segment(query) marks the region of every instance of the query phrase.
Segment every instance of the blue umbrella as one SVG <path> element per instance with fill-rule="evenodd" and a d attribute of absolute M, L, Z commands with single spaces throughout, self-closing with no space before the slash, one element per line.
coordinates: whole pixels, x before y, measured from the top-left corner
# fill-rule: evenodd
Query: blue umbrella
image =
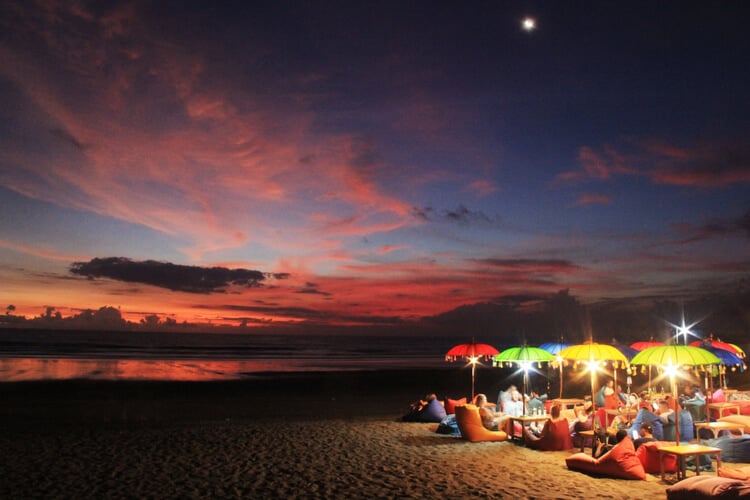
<path fill-rule="evenodd" d="M 544 343 L 538 347 L 548 352 L 556 357 L 556 363 L 558 364 L 560 373 L 560 399 L 563 395 L 563 360 L 558 356 L 561 351 L 571 346 L 571 344 L 560 342 L 553 342 L 549 343 Z M 548 383 L 548 392 L 549 390 L 549 381 Z"/>
<path fill-rule="evenodd" d="M 737 354 L 722 348 L 716 347 L 706 344 L 700 346 L 701 347 L 717 356 L 720 360 L 722 366 L 740 366 L 740 370 L 743 371 L 745 367 L 744 362 Z M 720 367 L 719 372 L 719 384 L 721 388 L 725 385 L 722 382 L 722 370 Z"/>

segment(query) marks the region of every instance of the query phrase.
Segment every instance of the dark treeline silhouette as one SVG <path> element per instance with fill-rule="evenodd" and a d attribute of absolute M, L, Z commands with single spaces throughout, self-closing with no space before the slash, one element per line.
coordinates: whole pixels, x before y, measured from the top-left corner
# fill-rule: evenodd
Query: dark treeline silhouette
<path fill-rule="evenodd" d="M 750 280 L 742 280 L 726 291 L 678 301 L 656 297 L 633 299 L 614 299 L 585 304 L 565 290 L 546 296 L 519 295 L 498 297 L 495 301 L 462 306 L 444 313 L 414 321 L 405 320 L 389 325 L 375 321 L 355 326 L 335 326 L 315 315 L 300 323 L 263 322 L 247 317 L 221 317 L 222 324 L 178 322 L 167 314 L 146 313 L 137 323 L 125 320 L 119 309 L 107 305 L 97 310 L 87 309 L 65 318 L 55 307 L 47 307 L 40 316 L 29 318 L 15 314 L 15 305 L 7 306 L 5 315 L 0 317 L 0 327 L 56 330 L 149 331 L 223 331 L 273 333 L 312 333 L 390 335 L 450 335 L 501 339 L 510 344 L 527 343 L 531 345 L 562 339 L 570 344 L 591 340 L 607 343 L 615 341 L 623 343 L 651 339 L 667 341 L 676 333 L 674 325 L 698 323 L 691 330 L 702 338 L 711 334 L 726 341 L 744 343 L 750 330 Z"/>

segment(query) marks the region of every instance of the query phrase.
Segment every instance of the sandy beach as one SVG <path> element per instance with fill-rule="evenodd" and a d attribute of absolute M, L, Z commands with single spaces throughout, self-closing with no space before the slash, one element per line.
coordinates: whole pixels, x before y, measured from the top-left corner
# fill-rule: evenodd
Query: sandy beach
<path fill-rule="evenodd" d="M 3 402 L 0 418 L 4 431 L 0 437 L 1 498 L 264 498 L 291 497 L 322 498 L 409 498 L 437 496 L 495 498 L 663 498 L 667 485 L 651 474 L 645 482 L 590 477 L 567 469 L 564 460 L 571 452 L 538 452 L 510 442 L 471 444 L 458 438 L 435 434 L 436 424 L 405 423 L 396 421 L 410 401 L 430 382 L 438 391 L 455 383 L 456 371 L 427 370 L 419 372 L 362 372 L 271 376 L 237 382 L 177 383 L 72 381 L 2 384 L 0 390 Z"/>

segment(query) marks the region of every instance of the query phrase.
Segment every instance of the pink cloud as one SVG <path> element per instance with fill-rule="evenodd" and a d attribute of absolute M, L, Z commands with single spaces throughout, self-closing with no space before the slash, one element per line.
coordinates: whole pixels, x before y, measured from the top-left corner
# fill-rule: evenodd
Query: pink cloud
<path fill-rule="evenodd" d="M 498 190 L 494 183 L 486 179 L 479 179 L 470 183 L 466 188 L 467 191 L 474 193 L 478 196 L 483 197 L 490 195 Z"/>
<path fill-rule="evenodd" d="M 576 206 L 586 206 L 594 204 L 608 205 L 611 204 L 612 200 L 611 196 L 603 194 L 583 194 L 575 203 Z"/>

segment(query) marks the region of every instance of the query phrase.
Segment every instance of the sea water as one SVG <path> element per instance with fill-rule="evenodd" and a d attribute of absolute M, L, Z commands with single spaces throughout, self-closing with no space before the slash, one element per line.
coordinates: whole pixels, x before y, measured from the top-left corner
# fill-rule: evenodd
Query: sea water
<path fill-rule="evenodd" d="M 445 354 L 452 346 L 469 340 L 462 337 L 322 335 L 318 334 L 304 335 L 231 334 L 53 331 L 11 331 L 0 331 L 0 382 L 81 378 L 85 379 L 212 380 L 247 378 L 266 372 L 341 371 L 351 370 L 446 367 Z M 486 343 L 490 339 L 477 340 Z"/>

